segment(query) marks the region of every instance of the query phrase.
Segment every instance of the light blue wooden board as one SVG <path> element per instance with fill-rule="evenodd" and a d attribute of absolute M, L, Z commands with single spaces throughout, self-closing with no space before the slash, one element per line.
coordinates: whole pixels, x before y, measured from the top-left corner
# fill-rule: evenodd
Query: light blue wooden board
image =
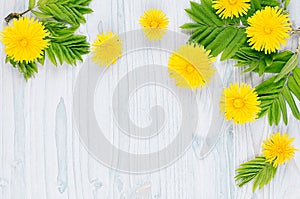
<path fill-rule="evenodd" d="M 197 143 L 179 160 L 168 168 L 153 173 L 141 175 L 125 174 L 107 168 L 94 159 L 83 146 L 76 132 L 72 114 L 73 91 L 76 78 L 83 64 L 73 67 L 65 65 L 56 68 L 47 60 L 45 67 L 39 67 L 39 74 L 33 79 L 26 83 L 18 72 L 5 63 L 5 55 L 0 44 L 1 59 L 0 78 L 0 198 L 5 199 L 31 198 L 36 199 L 48 198 L 53 199 L 91 199 L 106 198 L 111 199 L 120 198 L 125 199 L 129 198 L 196 199 L 232 198 L 245 199 L 252 198 L 267 199 L 282 198 L 295 199 L 300 198 L 300 173 L 299 166 L 300 157 L 299 152 L 289 164 L 280 167 L 274 180 L 269 185 L 253 194 L 251 184 L 241 188 L 236 187 L 234 181 L 234 171 L 239 164 L 252 158 L 261 153 L 261 142 L 269 135 L 277 131 L 286 131 L 296 138 L 295 143 L 296 147 L 300 149 L 300 123 L 291 117 L 289 126 L 269 127 L 266 118 L 260 119 L 256 123 L 230 127 L 226 128 L 219 138 L 215 147 L 208 156 L 202 159 L 196 158 L 199 151 Z M 88 35 L 88 40 L 92 42 L 99 31 L 112 31 L 120 33 L 141 28 L 137 21 L 146 9 L 157 8 L 165 11 L 170 20 L 169 29 L 180 32 L 179 26 L 190 20 L 183 10 L 189 6 L 189 1 L 179 1 L 175 2 L 170 0 L 158 1 L 142 0 L 138 1 L 128 0 L 114 0 L 104 1 L 94 0 L 90 6 L 95 12 L 87 17 L 87 24 L 82 26 L 78 32 Z M 116 65 L 108 70 L 106 80 L 100 87 L 109 90 L 120 74 L 125 71 L 133 65 L 154 63 L 167 65 L 168 54 L 161 54 L 156 51 L 146 50 L 129 55 L 121 60 L 127 60 L 128 66 L 120 70 L 121 63 Z M 233 62 L 222 62 L 217 61 L 216 65 L 225 85 L 233 81 L 252 83 L 254 87 L 260 80 L 257 76 L 241 75 L 241 70 L 233 68 Z M 13 11 L 19 12 L 25 10 L 28 2 L 21 0 L 1 0 L 0 16 L 1 20 L 9 13 Z M 122 139 L 116 127 L 112 125 L 111 130 L 112 141 L 115 145 L 129 149 L 136 150 L 138 145 Z M 292 0 L 289 8 L 292 20 L 296 28 L 300 26 L 299 13 L 300 1 Z M 145 119 L 143 112 L 133 111 L 132 117 L 142 124 Z M 153 92 L 150 88 L 137 96 L 138 102 L 143 102 L 143 96 L 152 96 Z M 171 114 L 176 114 L 175 108 L 166 103 L 166 110 Z M 155 98 L 158 103 L 168 101 L 164 94 Z M 291 39 L 286 47 L 295 47 L 297 40 Z M 110 92 L 102 92 L 103 102 L 109 98 Z M 144 105 L 132 103 L 132 107 Z M 205 111 L 199 117 L 206 117 Z M 166 141 L 172 137 L 165 136 Z M 208 98 L 204 93 L 202 98 Z M 160 147 L 153 145 L 154 149 Z"/>

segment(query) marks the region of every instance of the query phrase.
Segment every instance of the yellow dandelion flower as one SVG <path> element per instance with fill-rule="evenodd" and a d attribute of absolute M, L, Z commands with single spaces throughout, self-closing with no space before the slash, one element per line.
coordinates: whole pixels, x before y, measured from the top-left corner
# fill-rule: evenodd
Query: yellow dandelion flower
<path fill-rule="evenodd" d="M 263 154 L 267 160 L 267 162 L 272 163 L 274 167 L 276 167 L 280 164 L 283 164 L 288 161 L 292 158 L 294 157 L 295 151 L 297 151 L 297 149 L 293 146 L 291 144 L 294 140 L 294 138 L 290 138 L 289 135 L 285 133 L 282 136 L 278 131 L 277 133 L 272 135 L 267 139 L 264 141 L 262 146 L 263 150 Z"/>
<path fill-rule="evenodd" d="M 110 66 L 111 64 L 115 64 L 118 58 L 122 57 L 122 52 L 123 48 L 122 46 L 122 42 L 120 38 L 116 33 L 108 32 L 106 33 L 98 34 L 96 39 L 92 45 L 92 61 L 93 61 L 101 66 Z"/>
<path fill-rule="evenodd" d="M 151 9 L 149 10 L 144 12 L 144 15 L 140 17 L 139 23 L 143 26 L 143 29 L 142 30 L 147 38 L 151 40 L 158 40 L 162 39 L 163 35 L 165 35 L 167 27 L 168 27 L 169 21 L 164 12 L 160 10 L 156 9 Z"/>
<path fill-rule="evenodd" d="M 245 14 L 246 14 L 250 7 L 250 0 L 214 0 L 213 3 L 213 8 L 217 10 L 216 14 L 218 14 L 222 19 L 226 18 L 225 19 L 230 17 L 231 19 L 235 16 L 236 17 L 242 16 Z"/>
<path fill-rule="evenodd" d="M 238 83 L 235 84 L 230 84 L 229 88 L 224 88 L 223 95 L 222 94 L 220 106 L 221 104 L 221 111 L 225 113 L 225 118 L 228 120 L 233 120 L 235 124 L 240 123 L 238 124 L 243 124 L 247 122 L 250 122 L 255 121 L 260 110 L 260 106 L 259 108 L 260 102 L 258 96 L 254 89 L 251 89 L 250 85 L 247 85 L 243 83 L 239 87 Z"/>
<path fill-rule="evenodd" d="M 12 24 L 4 28 L 4 30 L 0 34 L 0 38 L 5 47 L 4 49 L 5 53 L 15 61 L 20 61 L 20 62 L 24 61 L 28 63 L 29 62 L 33 61 L 38 58 L 41 58 L 43 54 L 43 50 L 47 48 L 49 44 L 49 40 L 45 39 L 49 34 L 45 29 L 45 27 L 39 22 L 33 18 L 26 17 L 22 18 L 13 20 Z"/>
<path fill-rule="evenodd" d="M 212 63 L 215 59 L 209 55 L 210 51 L 206 51 L 203 46 L 196 44 L 190 43 L 180 47 L 178 52 L 173 52 L 169 59 L 168 67 L 171 78 L 175 78 L 177 86 L 186 88 L 195 89 L 198 87 L 205 86 L 206 84 L 213 75 L 215 73 L 215 69 L 213 68 Z"/>
<path fill-rule="evenodd" d="M 277 7 L 273 8 L 268 6 L 262 10 L 258 10 L 252 17 L 248 18 L 249 27 L 246 28 L 246 35 L 250 38 L 248 41 L 250 45 L 253 48 L 258 51 L 264 51 L 266 55 L 274 52 L 279 49 L 281 44 L 285 46 L 286 39 L 290 37 L 288 33 L 291 29 L 291 24 L 289 21 L 288 15 L 282 14 L 282 10 Z"/>

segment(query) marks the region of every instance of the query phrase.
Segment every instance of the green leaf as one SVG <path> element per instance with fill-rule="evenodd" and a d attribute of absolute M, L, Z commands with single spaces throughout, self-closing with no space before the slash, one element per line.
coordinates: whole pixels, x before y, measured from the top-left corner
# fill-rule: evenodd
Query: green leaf
<path fill-rule="evenodd" d="M 243 29 L 239 29 L 236 35 L 227 47 L 223 52 L 221 57 L 221 61 L 223 61 L 227 59 L 232 58 L 242 45 L 246 42 L 247 38 L 245 34 L 245 30 Z"/>
<path fill-rule="evenodd" d="M 53 3 L 57 1 L 58 0 L 38 0 L 37 5 L 40 6 L 44 5 L 48 3 Z"/>
<path fill-rule="evenodd" d="M 285 65 L 286 63 L 286 61 L 272 61 L 274 62 L 265 69 L 265 73 L 280 73 L 280 72 Z"/>
<path fill-rule="evenodd" d="M 88 8 L 87 6 L 90 2 L 91 0 L 84 1 L 70 0 L 53 0 L 47 1 L 43 0 L 39 0 L 37 4 L 40 12 L 37 11 L 33 12 L 36 16 L 43 18 L 54 18 L 55 20 L 70 24 L 71 25 L 75 25 L 77 26 L 81 24 L 81 23 L 85 23 L 86 21 L 83 15 L 86 14 L 93 12 L 92 9 Z"/>
<path fill-rule="evenodd" d="M 257 188 L 261 189 L 261 188 L 269 183 L 275 176 L 277 169 L 270 164 L 266 164 L 266 166 L 261 169 L 257 174 L 254 180 L 253 187 L 252 191 L 254 192 Z"/>
<path fill-rule="evenodd" d="M 193 41 L 194 40 L 198 37 L 200 37 L 203 33 L 204 31 L 205 33 L 205 29 L 209 29 L 205 27 L 199 27 L 199 29 L 198 29 L 192 33 L 192 34 L 189 39 L 189 41 Z M 210 31 L 207 31 L 207 33 L 208 35 Z"/>
<path fill-rule="evenodd" d="M 258 67 L 258 72 L 259 76 L 262 76 L 264 72 L 266 67 L 266 63 L 265 60 L 259 60 Z"/>
<path fill-rule="evenodd" d="M 272 66 L 273 60 L 272 56 L 266 56 L 264 62 L 265 60 L 265 62 L 267 66 L 268 68 L 271 64 Z"/>
<path fill-rule="evenodd" d="M 300 85 L 300 68 L 296 68 L 293 70 L 293 74 L 294 78 L 298 85 Z"/>
<path fill-rule="evenodd" d="M 7 56 L 6 59 L 6 61 L 9 61 L 12 65 L 13 67 L 18 69 L 18 71 L 22 74 L 26 81 L 28 81 L 28 79 L 34 77 L 36 72 L 37 73 L 38 73 L 38 69 L 36 64 L 35 62 L 31 62 L 27 63 L 25 61 L 21 62 L 17 62 Z"/>
<path fill-rule="evenodd" d="M 288 103 L 290 107 L 295 118 L 300 119 L 300 114 L 293 97 L 291 91 L 299 100 L 300 94 L 300 87 L 299 87 L 295 77 L 298 72 L 298 68 L 294 69 L 292 76 L 291 74 L 290 74 L 281 79 L 277 82 L 273 81 L 278 77 L 273 75 L 273 77 L 263 82 L 259 85 L 255 89 L 261 102 L 260 107 L 261 111 L 258 115 L 259 118 L 264 116 L 268 112 L 268 120 L 270 125 L 274 124 L 278 125 L 282 116 L 284 123 L 286 124 L 288 123 L 287 110 L 286 103 Z"/>
<path fill-rule="evenodd" d="M 295 76 L 294 78 L 293 76 L 289 78 L 288 81 L 288 87 L 292 92 L 298 99 L 300 102 L 300 84 L 299 86 L 295 78 Z"/>
<path fill-rule="evenodd" d="M 300 120 L 300 114 L 295 102 L 290 91 L 287 87 L 284 87 L 282 93 L 290 107 L 293 114 L 295 118 L 298 118 L 296 119 Z"/>
<path fill-rule="evenodd" d="M 250 47 L 243 47 L 238 51 L 237 56 L 241 56 L 241 57 L 246 59 L 247 60 L 251 60 L 256 59 L 256 60 L 261 58 L 262 57 L 262 53 L 255 50 Z"/>
<path fill-rule="evenodd" d="M 241 19 L 244 25 L 248 25 L 247 19 L 249 18 L 247 17 L 251 17 L 257 10 L 261 10 L 262 6 L 261 4 L 261 0 L 251 0 L 250 4 L 251 3 L 250 9 L 248 11 L 246 16 L 241 17 Z"/>
<path fill-rule="evenodd" d="M 297 54 L 294 54 L 288 61 L 285 65 L 281 71 L 278 75 L 274 82 L 277 82 L 278 81 L 293 70 L 296 66 L 297 67 L 299 61 L 298 56 Z"/>
<path fill-rule="evenodd" d="M 202 0 L 202 5 L 201 7 L 198 3 L 198 9 L 199 7 L 198 11 L 202 14 L 205 14 L 206 18 L 205 22 L 206 21 L 211 20 L 213 24 L 215 24 L 217 26 L 222 26 L 224 22 L 220 19 L 218 15 L 217 16 L 214 9 L 212 9 L 212 7 L 211 0 Z"/>
<path fill-rule="evenodd" d="M 6 56 L 5 63 L 11 62 L 10 61 L 11 58 L 8 56 Z"/>
<path fill-rule="evenodd" d="M 205 49 L 211 50 L 211 54 L 214 56 L 224 53 L 222 56 L 222 60 L 233 57 L 240 47 L 241 47 L 245 44 L 247 39 L 244 28 L 239 28 L 240 23 L 239 20 L 223 20 L 217 15 L 215 10 L 212 7 L 212 0 L 202 0 L 200 4 L 193 2 L 190 3 L 191 7 L 190 9 L 184 9 L 190 17 L 195 23 L 188 23 L 181 26 L 182 29 L 187 29 L 193 31 L 189 41 L 197 43 L 205 47 Z"/>
<path fill-rule="evenodd" d="M 254 71 L 258 66 L 259 68 L 259 62 L 254 62 L 252 63 L 251 63 L 250 67 L 244 70 L 243 73 L 244 74 L 245 73 Z M 248 64 L 247 62 L 246 66 Z"/>
<path fill-rule="evenodd" d="M 261 0 L 253 0 L 251 1 L 252 7 L 256 10 L 260 10 L 261 8 Z"/>
<path fill-rule="evenodd" d="M 291 58 L 294 54 L 293 52 L 289 51 L 284 51 L 279 53 L 275 53 L 268 55 L 264 54 L 264 52 L 259 52 L 255 50 L 254 50 L 250 47 L 241 47 L 235 54 L 232 58 L 237 61 L 236 67 L 237 66 L 248 66 L 250 67 L 243 72 L 255 72 L 260 74 L 258 75 L 262 75 L 262 73 L 280 73 L 283 69 L 283 68 Z M 265 62 L 264 63 L 260 62 L 260 60 Z"/>
<path fill-rule="evenodd" d="M 43 53 L 42 58 L 38 58 L 37 61 L 42 65 L 44 65 L 45 59 L 45 53 L 43 50 Z"/>
<path fill-rule="evenodd" d="M 188 29 L 188 30 L 192 29 L 196 29 L 201 27 L 201 25 L 192 23 L 187 23 L 179 27 L 182 29 Z"/>
<path fill-rule="evenodd" d="M 213 31 L 209 33 L 209 35 L 201 40 L 198 39 L 194 41 L 199 42 L 203 45 L 208 47 L 206 48 L 209 49 L 210 49 L 207 45 L 211 44 L 214 40 L 215 42 L 215 38 L 225 30 L 221 28 L 214 28 L 216 29 L 212 30 Z"/>
<path fill-rule="evenodd" d="M 34 1 L 36 0 L 29 0 L 29 4 L 28 9 L 30 9 L 34 8 L 36 2 Z"/>
<path fill-rule="evenodd" d="M 280 107 L 278 99 L 275 101 L 274 100 L 272 112 L 275 124 L 278 125 L 280 121 L 281 118 Z"/>
<path fill-rule="evenodd" d="M 41 12 L 39 12 L 34 10 L 30 11 L 36 16 L 42 19 L 45 19 L 52 18 L 52 15 L 48 15 Z"/>
<path fill-rule="evenodd" d="M 288 61 L 294 53 L 288 50 L 284 51 L 279 53 L 277 53 L 272 56 L 274 61 L 276 60 L 279 61 Z"/>
<path fill-rule="evenodd" d="M 217 35 L 213 41 L 206 46 L 207 49 L 211 50 L 211 54 L 214 56 L 216 56 L 222 52 L 230 43 L 237 33 L 238 30 L 236 28 L 232 27 L 227 27 L 229 28 L 224 29 L 221 33 Z M 205 44 L 202 42 L 205 46 L 206 42 Z"/>
<path fill-rule="evenodd" d="M 55 56 L 53 52 L 52 46 L 50 46 L 50 47 L 46 49 L 46 53 L 48 56 L 48 57 L 52 63 L 56 66 L 57 66 L 57 62 Z"/>
<path fill-rule="evenodd" d="M 195 2 L 191 1 L 190 4 L 192 13 L 194 13 L 195 17 L 200 18 L 202 18 L 204 22 L 206 20 L 208 21 L 212 24 L 214 24 L 212 20 L 208 19 L 204 19 L 206 18 L 203 14 L 201 8 L 202 6 L 199 4 Z"/>
<path fill-rule="evenodd" d="M 261 5 L 265 7 L 265 6 L 269 6 L 274 7 L 278 6 L 281 4 L 276 0 L 261 0 Z"/>
<path fill-rule="evenodd" d="M 189 17 L 199 24 L 205 24 L 202 20 L 204 19 L 201 19 L 201 16 L 203 15 L 198 16 L 197 17 L 195 13 L 192 13 L 194 12 L 190 9 L 185 9 L 186 13 L 190 16 Z M 208 25 L 212 25 L 211 24 L 207 22 Z"/>
<path fill-rule="evenodd" d="M 284 10 L 285 9 L 288 7 L 288 6 L 290 2 L 290 0 L 285 0 Z"/>
<path fill-rule="evenodd" d="M 273 110 L 274 102 L 277 100 L 274 100 L 274 101 L 271 105 L 269 109 L 268 120 L 268 121 L 270 125 L 273 124 L 274 120 L 273 115 Z"/>
<path fill-rule="evenodd" d="M 235 177 L 238 186 L 240 187 L 244 185 L 252 180 L 254 180 L 253 185 L 253 193 L 258 187 L 261 188 L 268 183 L 274 178 L 277 169 L 271 165 L 272 164 L 266 162 L 266 158 L 264 157 L 257 157 L 247 162 L 240 165 L 240 167 L 236 170 L 237 174 Z"/>
<path fill-rule="evenodd" d="M 203 28 L 204 29 L 205 29 L 202 33 L 202 28 L 200 28 L 197 30 L 199 31 L 197 31 L 191 35 L 190 40 L 191 41 L 193 41 L 197 43 L 201 43 L 204 39 L 205 38 L 207 38 L 208 37 L 210 33 L 214 32 L 214 28 L 212 27 L 208 27 L 210 28 Z"/>
<path fill-rule="evenodd" d="M 264 81 L 260 84 L 258 86 L 257 85 L 255 90 L 256 90 L 258 94 L 263 94 L 268 92 L 266 91 L 273 91 L 275 86 L 276 88 L 277 86 L 281 88 L 284 85 L 279 83 L 281 82 L 273 83 L 276 77 L 276 76 L 270 78 L 269 78 L 269 79 Z"/>
<path fill-rule="evenodd" d="M 284 98 L 282 94 L 279 94 L 278 99 L 278 100 L 282 114 L 283 120 L 286 126 L 288 124 L 288 120 L 287 111 L 286 104 Z"/>
<path fill-rule="evenodd" d="M 242 66 L 249 66 L 249 68 L 243 71 L 244 73 L 253 71 L 259 73 L 260 76 L 264 73 L 267 68 L 268 68 L 267 63 L 270 58 L 269 56 L 255 50 L 250 47 L 243 47 L 238 50 L 233 58 L 233 59 L 238 61 L 238 62 L 236 66 L 244 65 Z"/>
<path fill-rule="evenodd" d="M 62 23 L 50 21 L 44 21 L 43 23 L 47 30 L 51 33 L 50 40 L 50 47 L 46 49 L 46 53 L 52 63 L 56 66 L 60 63 L 60 65 L 65 62 L 71 65 L 76 65 L 76 60 L 82 61 L 82 55 L 89 53 L 89 44 L 86 40 L 86 36 L 82 35 L 75 35 L 74 33 L 78 26 L 74 27 L 68 27 Z"/>

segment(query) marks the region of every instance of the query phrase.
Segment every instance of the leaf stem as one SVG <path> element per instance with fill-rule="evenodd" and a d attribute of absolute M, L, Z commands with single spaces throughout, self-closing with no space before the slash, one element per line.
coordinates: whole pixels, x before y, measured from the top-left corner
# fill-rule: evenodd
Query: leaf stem
<path fill-rule="evenodd" d="M 235 27 L 240 28 L 246 28 L 248 27 L 242 24 L 239 25 Z"/>
<path fill-rule="evenodd" d="M 300 28 L 296 29 L 292 29 L 290 33 L 290 35 L 296 34 L 300 36 Z"/>
<path fill-rule="evenodd" d="M 25 14 L 31 11 L 33 8 L 31 8 L 21 13 L 10 13 L 7 17 L 6 15 L 5 20 L 8 24 L 9 22 L 10 21 L 15 18 L 18 19 L 24 15 Z"/>
<path fill-rule="evenodd" d="M 297 46 L 296 53 L 297 55 L 300 51 L 300 37 L 298 35 L 298 42 L 297 40 L 298 45 Z"/>
<path fill-rule="evenodd" d="M 21 13 L 20 12 L 20 16 L 22 16 L 27 13 L 31 11 L 33 9 L 31 8 L 27 10 Z"/>

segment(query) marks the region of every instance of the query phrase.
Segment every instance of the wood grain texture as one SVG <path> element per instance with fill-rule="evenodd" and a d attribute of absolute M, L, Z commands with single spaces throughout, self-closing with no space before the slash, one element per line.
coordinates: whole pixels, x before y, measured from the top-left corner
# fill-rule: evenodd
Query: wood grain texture
<path fill-rule="evenodd" d="M 203 135 L 195 136 L 193 144 L 189 151 L 180 159 L 169 167 L 153 173 L 138 175 L 121 173 L 103 166 L 91 156 L 82 144 L 75 129 L 72 108 L 73 94 L 76 78 L 83 64 L 73 67 L 66 65 L 55 67 L 47 60 L 44 68 L 40 66 L 38 75 L 26 83 L 18 71 L 5 63 L 5 55 L 3 51 L 3 45 L 0 45 L 0 58 L 1 62 L 0 75 L 0 199 L 67 199 L 136 199 L 144 198 L 167 199 L 214 199 L 229 198 L 246 199 L 250 198 L 267 199 L 283 198 L 294 199 L 300 198 L 300 153 L 288 164 L 280 167 L 274 180 L 266 187 L 252 194 L 252 184 L 240 188 L 236 187 L 234 180 L 235 170 L 239 164 L 252 158 L 261 153 L 261 142 L 269 135 L 277 131 L 287 132 L 296 138 L 295 143 L 296 147 L 300 150 L 300 122 L 295 120 L 290 114 L 288 127 L 281 123 L 278 127 L 269 127 L 266 118 L 260 119 L 256 123 L 236 126 L 228 124 L 218 139 L 214 149 L 204 158 L 198 158 L 201 147 L 201 140 Z M 87 24 L 81 26 L 79 32 L 88 36 L 89 43 L 93 41 L 98 33 L 104 31 L 113 31 L 119 33 L 139 29 L 138 19 L 148 8 L 157 8 L 163 10 L 170 19 L 169 30 L 180 32 L 179 26 L 190 20 L 183 10 L 189 6 L 189 1 L 185 0 L 176 1 L 170 0 L 159 1 L 149 0 L 109 0 L 105 1 L 95 0 L 89 5 L 95 12 L 87 16 Z M 158 52 L 154 50 L 145 50 L 140 52 L 136 52 L 125 57 L 116 65 L 108 69 L 106 79 L 98 86 L 108 92 L 101 92 L 102 103 L 106 103 L 114 84 L 121 76 L 137 65 L 150 64 L 159 64 L 166 65 L 169 54 Z M 170 116 L 171 127 L 176 129 L 176 121 L 172 120 L 177 113 L 170 98 L 162 91 L 148 88 L 136 96 L 136 103 L 131 104 L 134 109 L 131 116 L 138 123 L 147 121 L 147 111 L 140 111 L 145 102 L 154 103 L 161 103 Z M 254 87 L 262 80 L 254 75 L 242 75 L 241 70 L 233 67 L 233 62 L 229 61 L 215 63 L 225 86 L 234 81 L 251 83 Z M 105 122 L 105 127 L 110 128 L 111 142 L 118 147 L 130 150 L 138 150 L 139 144 L 125 141 L 117 127 Z M 19 12 L 27 9 L 28 2 L 24 0 L 1 0 L 0 18 L 4 19 L 7 14 L 13 11 Z M 292 0 L 289 7 L 292 21 L 296 27 L 300 27 L 300 1 Z M 207 115 L 207 109 L 205 102 L 209 97 L 207 93 L 199 93 L 200 98 L 204 100 L 204 104 L 200 104 L 200 117 L 204 122 Z M 292 38 L 286 47 L 296 47 L 296 39 Z M 173 138 L 167 135 L 163 138 L 168 142 Z M 158 144 L 151 146 L 154 150 L 160 148 Z M 110 113 L 104 112 L 100 117 L 104 117 Z"/>

